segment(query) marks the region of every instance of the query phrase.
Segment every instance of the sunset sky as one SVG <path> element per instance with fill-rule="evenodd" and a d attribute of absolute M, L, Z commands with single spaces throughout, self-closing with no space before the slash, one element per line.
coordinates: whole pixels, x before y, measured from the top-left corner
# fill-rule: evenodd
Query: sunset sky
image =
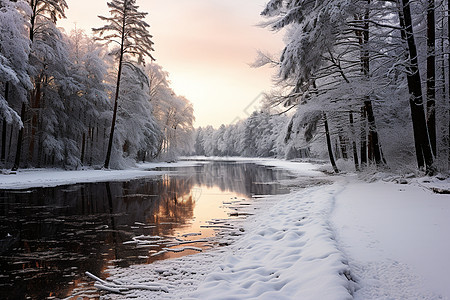
<path fill-rule="evenodd" d="M 195 126 L 212 125 L 216 127 L 223 123 L 228 124 L 240 118 L 244 118 L 254 109 L 253 100 L 263 92 L 271 89 L 273 76 L 277 71 L 270 68 L 254 69 L 247 65 L 255 60 L 257 50 L 273 53 L 279 53 L 283 46 L 281 34 L 276 34 L 255 25 L 265 20 L 260 15 L 267 0 L 155 0 L 137 0 L 141 11 L 148 12 L 147 22 L 151 25 L 149 32 L 154 36 L 155 50 L 153 55 L 158 63 L 169 73 L 173 88 L 177 94 L 185 96 L 194 104 L 196 120 Z M 100 27 L 103 23 L 99 20 L 98 15 L 109 16 L 109 11 L 105 1 L 94 0 L 66 0 L 68 4 L 67 19 L 59 21 L 58 25 L 65 27 L 69 32 L 75 25 L 91 34 L 91 27 Z"/>

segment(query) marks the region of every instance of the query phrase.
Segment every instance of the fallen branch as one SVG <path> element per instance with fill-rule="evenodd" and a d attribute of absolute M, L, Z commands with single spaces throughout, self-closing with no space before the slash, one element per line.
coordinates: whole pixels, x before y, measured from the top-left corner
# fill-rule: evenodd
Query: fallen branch
<path fill-rule="evenodd" d="M 169 293 L 169 291 L 167 286 L 157 284 L 153 284 L 141 285 L 143 284 L 136 285 L 122 284 L 115 282 L 110 282 L 103 280 L 89 272 L 86 271 L 85 274 L 92 279 L 96 281 L 94 285 L 96 288 L 110 292 L 122 294 L 125 292 L 132 290 L 146 290 Z"/>

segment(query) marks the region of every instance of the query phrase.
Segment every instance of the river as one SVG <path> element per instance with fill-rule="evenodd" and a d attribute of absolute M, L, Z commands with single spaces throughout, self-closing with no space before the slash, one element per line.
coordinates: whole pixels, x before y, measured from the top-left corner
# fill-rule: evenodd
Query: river
<path fill-rule="evenodd" d="M 27 190 L 0 190 L 0 299 L 50 299 L 71 297 L 74 291 L 90 284 L 85 271 L 104 277 L 108 266 L 126 267 L 133 264 L 147 264 L 159 260 L 192 254 L 214 247 L 220 247 L 220 242 L 211 242 L 208 238 L 214 236 L 220 228 L 216 221 L 243 217 L 232 208 L 237 204 L 249 205 L 255 196 L 288 193 L 288 189 L 278 183 L 291 177 L 287 172 L 250 163 L 203 161 L 194 166 L 159 169 L 161 175 L 131 181 L 95 183 L 70 185 L 48 188 L 35 188 Z"/>

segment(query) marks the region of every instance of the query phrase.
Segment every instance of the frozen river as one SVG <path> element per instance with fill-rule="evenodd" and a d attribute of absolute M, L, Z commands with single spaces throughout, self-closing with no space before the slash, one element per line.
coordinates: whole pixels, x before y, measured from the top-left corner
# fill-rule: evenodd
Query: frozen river
<path fill-rule="evenodd" d="M 105 270 L 111 266 L 125 267 L 134 264 L 147 264 L 157 260 L 166 259 L 191 254 L 214 247 L 220 247 L 220 241 L 209 239 L 221 228 L 227 226 L 225 219 L 246 217 L 234 211 L 236 206 L 249 204 L 255 196 L 285 193 L 289 191 L 280 185 L 279 181 L 291 177 L 287 172 L 250 163 L 222 162 L 202 162 L 195 166 L 160 169 L 162 175 L 124 182 L 112 182 L 69 185 L 50 188 L 35 188 L 27 190 L 0 190 L 0 299 L 41 299 L 64 298 L 72 295 L 74 290 L 88 286 L 91 281 L 83 274 L 87 271 L 105 277 Z"/>

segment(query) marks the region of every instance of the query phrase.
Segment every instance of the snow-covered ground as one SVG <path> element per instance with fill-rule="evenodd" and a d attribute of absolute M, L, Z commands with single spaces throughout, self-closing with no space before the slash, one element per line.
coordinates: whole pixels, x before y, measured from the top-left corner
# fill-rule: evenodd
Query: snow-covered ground
<path fill-rule="evenodd" d="M 378 181 L 370 183 L 359 180 L 356 175 L 327 176 L 317 171 L 317 167 L 311 164 L 259 159 L 259 163 L 288 169 L 298 176 L 298 187 L 293 187 L 293 192 L 287 195 L 269 196 L 263 199 L 254 199 L 254 205 L 244 208 L 257 213 L 244 220 L 238 219 L 232 222 L 233 229 L 226 229 L 218 237 L 226 245 L 212 250 L 172 260 L 161 261 L 153 264 L 111 269 L 107 281 L 98 282 L 97 286 L 122 292 L 105 294 L 104 299 L 124 299 L 133 297 L 139 299 L 350 299 L 450 299 L 450 205 L 450 195 L 433 193 L 432 188 L 436 187 L 440 190 L 450 189 L 450 179 L 406 178 L 399 180 Z M 21 183 L 50 185 L 55 183 L 53 176 L 61 177 L 59 182 L 69 183 L 71 177 L 64 177 L 64 171 L 23 171 L 15 175 L 0 175 L 0 187 L 20 187 Z M 116 180 L 123 179 L 129 174 L 133 178 L 149 168 L 141 166 L 137 170 L 119 171 Z M 71 176 L 89 181 L 96 178 L 93 171 L 77 171 L 91 173 Z M 2 180 L 16 175 L 16 181 L 11 180 L 7 184 Z M 99 175 L 102 181 L 111 180 Z M 290 187 L 295 180 L 289 180 Z M 104 173 L 117 171 L 98 171 Z"/>
<path fill-rule="evenodd" d="M 363 183 L 349 178 L 341 192 L 336 195 L 336 203 L 331 219 L 339 246 L 348 258 L 352 273 L 358 281 L 360 289 L 355 293 L 355 299 L 450 299 L 450 260 L 447 256 L 450 252 L 450 195 L 435 194 L 416 180 L 411 184 L 398 184 L 387 182 Z M 450 181 L 447 181 L 436 184 L 450 188 Z"/>
<path fill-rule="evenodd" d="M 0 173 L 0 189 L 25 189 L 37 187 L 51 187 L 69 184 L 96 182 L 118 181 L 129 180 L 157 175 L 163 172 L 150 170 L 159 167 L 183 167 L 195 165 L 197 162 L 179 161 L 181 162 L 169 163 L 162 162 L 160 163 L 146 163 L 138 164 L 135 168 L 123 170 L 114 170 L 108 169 L 96 170 L 92 169 L 76 170 L 71 171 L 60 169 L 20 169 L 16 172 L 10 172 L 6 170 Z"/>

